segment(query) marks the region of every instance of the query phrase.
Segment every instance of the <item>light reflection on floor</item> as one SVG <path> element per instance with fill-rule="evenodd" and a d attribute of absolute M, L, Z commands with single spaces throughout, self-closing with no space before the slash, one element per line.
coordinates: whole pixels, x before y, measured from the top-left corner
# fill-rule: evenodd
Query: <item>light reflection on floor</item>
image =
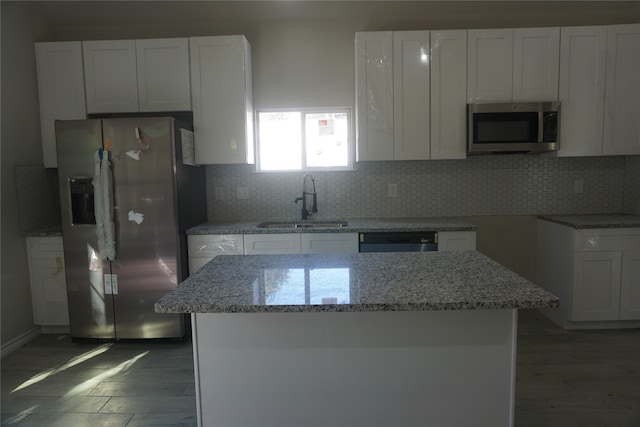
<path fill-rule="evenodd" d="M 107 426 L 172 425 L 195 426 L 195 393 L 191 344 L 189 340 L 184 342 L 166 341 L 151 341 L 92 343 L 72 343 L 67 336 L 43 335 L 2 359 L 2 426 L 13 426 Z"/>

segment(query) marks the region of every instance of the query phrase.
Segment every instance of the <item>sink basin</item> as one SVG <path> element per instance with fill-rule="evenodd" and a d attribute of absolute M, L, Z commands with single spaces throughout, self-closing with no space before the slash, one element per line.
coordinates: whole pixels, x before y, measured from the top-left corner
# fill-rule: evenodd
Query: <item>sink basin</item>
<path fill-rule="evenodd" d="M 258 228 L 337 228 L 346 227 L 349 223 L 345 221 L 276 221 L 274 222 L 264 222 L 257 225 Z"/>

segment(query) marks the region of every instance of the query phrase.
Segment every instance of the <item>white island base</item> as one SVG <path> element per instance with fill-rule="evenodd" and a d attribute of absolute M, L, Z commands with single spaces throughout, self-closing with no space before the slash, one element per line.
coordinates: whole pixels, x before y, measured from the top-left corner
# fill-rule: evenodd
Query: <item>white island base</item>
<path fill-rule="evenodd" d="M 517 309 L 495 310 L 339 312 L 276 313 L 195 313 L 192 317 L 198 415 L 198 425 L 208 427 L 408 427 L 412 426 L 463 427 L 500 427 L 513 426 L 517 316 Z"/>

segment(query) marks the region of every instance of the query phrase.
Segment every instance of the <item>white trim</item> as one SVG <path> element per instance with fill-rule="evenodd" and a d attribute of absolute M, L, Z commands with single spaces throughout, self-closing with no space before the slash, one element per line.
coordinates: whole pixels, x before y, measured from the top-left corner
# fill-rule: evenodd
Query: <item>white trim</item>
<path fill-rule="evenodd" d="M 40 327 L 34 327 L 34 328 L 26 332 L 11 340 L 7 343 L 1 346 L 1 351 L 0 358 L 3 358 L 9 354 L 25 345 L 43 333 Z"/>
<path fill-rule="evenodd" d="M 201 398 L 200 386 L 199 363 L 199 358 L 197 326 L 197 317 L 195 313 L 191 313 L 191 318 L 192 338 L 194 366 L 195 389 L 196 405 L 196 410 L 197 426 L 202 427 L 203 425 L 202 419 Z"/>

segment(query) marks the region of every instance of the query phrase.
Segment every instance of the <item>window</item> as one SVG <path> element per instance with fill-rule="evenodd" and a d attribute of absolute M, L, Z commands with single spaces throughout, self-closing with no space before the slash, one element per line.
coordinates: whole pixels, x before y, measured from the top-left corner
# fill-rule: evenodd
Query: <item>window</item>
<path fill-rule="evenodd" d="M 257 111 L 257 137 L 258 171 L 343 170 L 351 170 L 353 157 L 351 143 L 350 109 L 346 108 L 338 109 L 325 109 L 276 110 Z"/>

